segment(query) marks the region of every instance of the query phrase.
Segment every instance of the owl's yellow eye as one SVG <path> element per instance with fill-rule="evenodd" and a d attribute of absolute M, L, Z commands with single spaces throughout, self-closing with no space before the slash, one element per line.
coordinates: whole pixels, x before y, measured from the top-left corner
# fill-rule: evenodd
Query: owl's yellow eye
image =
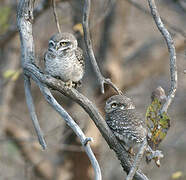
<path fill-rule="evenodd" d="M 113 108 L 117 107 L 117 104 L 116 103 L 112 103 L 111 107 Z"/>
<path fill-rule="evenodd" d="M 60 42 L 60 46 L 66 46 L 68 44 L 65 42 Z"/>

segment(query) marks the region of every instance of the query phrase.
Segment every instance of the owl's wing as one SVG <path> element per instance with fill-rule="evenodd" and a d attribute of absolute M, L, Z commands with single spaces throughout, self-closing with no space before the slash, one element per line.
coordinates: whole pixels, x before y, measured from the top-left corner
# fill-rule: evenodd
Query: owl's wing
<path fill-rule="evenodd" d="M 76 57 L 83 69 L 83 73 L 85 70 L 85 62 L 82 49 L 78 47 L 75 51 L 75 53 Z M 80 87 L 82 83 L 81 79 L 80 81 L 76 82 L 73 82 L 74 86 L 74 88 Z"/>
<path fill-rule="evenodd" d="M 84 71 L 85 67 L 85 62 L 82 49 L 78 47 L 75 51 L 75 56 L 76 54 L 77 59 L 82 66 Z"/>

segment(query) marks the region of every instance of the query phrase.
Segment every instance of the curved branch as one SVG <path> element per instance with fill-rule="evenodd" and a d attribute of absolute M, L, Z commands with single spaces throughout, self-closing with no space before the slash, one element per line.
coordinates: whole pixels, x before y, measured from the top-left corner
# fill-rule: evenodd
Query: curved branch
<path fill-rule="evenodd" d="M 38 80 L 52 89 L 57 91 L 70 98 L 81 106 L 87 113 L 94 122 L 97 127 L 109 146 L 110 148 L 114 150 L 117 156 L 120 161 L 124 171 L 128 173 L 129 173 L 130 169 L 132 166 L 130 157 L 123 147 L 118 141 L 115 136 L 107 125 L 105 121 L 93 103 L 86 97 L 75 89 L 70 89 L 65 86 L 64 82 L 61 81 L 54 78 L 49 75 L 43 74 L 35 65 L 31 64 L 27 64 L 24 69 L 26 74 L 26 75 L 30 76 L 33 80 L 39 79 Z M 134 177 L 137 180 L 148 180 L 148 179 L 144 174 L 139 171 L 137 171 Z"/>
<path fill-rule="evenodd" d="M 170 74 L 171 84 L 168 96 L 167 97 L 166 101 L 163 105 L 160 111 L 160 114 L 164 113 L 162 112 L 167 112 L 168 108 L 170 105 L 175 96 L 176 91 L 177 87 L 177 72 L 176 57 L 176 53 L 174 43 L 172 38 L 170 34 L 166 28 L 161 20 L 160 16 L 157 10 L 156 5 L 154 1 L 155 0 L 148 0 L 149 5 L 151 12 L 151 13 L 158 28 L 161 33 L 167 44 L 168 49 L 170 56 Z"/>
<path fill-rule="evenodd" d="M 178 33 L 185 38 L 186 38 L 186 34 L 185 31 L 184 31 L 178 27 L 174 26 L 176 25 L 174 24 L 169 23 L 166 19 L 162 18 L 161 18 L 165 25 L 167 25 L 170 30 L 170 31 Z M 145 9 L 141 3 L 137 3 L 136 1 L 132 0 L 125 0 L 136 8 L 140 10 L 146 14 L 146 15 L 150 15 L 151 17 L 151 13 L 147 10 Z"/>
<path fill-rule="evenodd" d="M 60 106 L 51 93 L 48 88 L 37 80 L 36 82 L 40 89 L 46 100 L 61 116 L 66 122 L 68 125 L 75 133 L 79 138 L 83 147 L 89 158 L 93 167 L 95 175 L 95 180 L 100 180 L 102 179 L 101 172 L 99 165 L 94 154 L 91 149 L 90 145 L 86 142 L 91 141 L 91 138 L 86 138 L 86 137 L 80 128 L 66 111 Z"/>
<path fill-rule="evenodd" d="M 17 18 L 17 22 L 20 34 L 21 43 L 22 63 L 22 67 L 24 71 L 25 77 L 25 92 L 27 103 L 31 116 L 32 119 L 34 123 L 34 126 L 38 135 L 42 135 L 35 111 L 33 102 L 31 94 L 30 81 L 29 82 L 30 75 L 26 73 L 26 67 L 33 64 L 35 60 L 34 57 L 34 43 L 33 39 L 32 30 L 33 12 L 34 0 L 20 0 L 18 8 Z M 88 143 L 91 139 L 90 138 L 86 138 L 82 131 L 79 127 L 64 109 L 59 105 L 50 92 L 46 85 L 40 82 L 39 79 L 32 77 L 36 82 L 48 103 L 62 116 L 66 122 L 72 129 L 80 139 L 81 142 L 91 162 L 94 169 L 95 175 L 95 180 L 101 180 L 101 171 L 98 163 Z M 45 144 L 44 148 L 47 145 Z"/>
<path fill-rule="evenodd" d="M 33 99 L 31 93 L 31 87 L 30 87 L 31 85 L 30 78 L 25 75 L 24 76 L 24 83 L 25 93 L 26 101 L 30 114 L 34 127 L 38 137 L 38 140 L 43 149 L 45 150 L 47 147 L 42 131 L 39 124 L 35 110 L 35 105 L 34 107 Z"/>
<path fill-rule="evenodd" d="M 40 83 L 45 85 L 55 90 L 56 90 L 69 97 L 83 107 L 84 109 L 89 115 L 93 120 L 110 147 L 110 148 L 114 150 L 117 156 L 120 161 L 124 171 L 126 171 L 128 174 L 132 166 L 131 163 L 131 159 L 127 152 L 125 151 L 123 147 L 118 141 L 112 132 L 107 125 L 105 121 L 91 101 L 76 90 L 72 88 L 72 89 L 67 88 L 63 82 L 52 77 L 48 75 L 43 74 L 34 64 L 34 45 L 32 33 L 32 25 L 31 23 L 33 19 L 32 12 L 32 4 L 28 4 L 34 2 L 31 0 L 21 0 L 19 4 L 18 19 L 18 23 L 20 34 L 21 41 L 22 59 L 22 66 L 24 70 L 25 75 L 33 79 L 39 85 Z M 47 95 L 45 90 L 44 92 L 41 86 L 40 87 L 47 98 L 49 103 L 62 115 L 64 115 L 64 119 L 69 118 L 63 114 L 64 112 L 61 106 L 56 106 L 56 102 L 51 97 L 50 91 L 47 90 Z M 134 177 L 137 180 L 149 180 L 144 174 L 137 170 Z M 87 144 L 83 141 L 85 146 Z M 98 171 L 98 168 L 95 170 Z M 89 147 L 88 145 L 85 147 Z"/>
<path fill-rule="evenodd" d="M 83 19 L 82 21 L 84 33 L 84 38 L 86 50 L 88 56 L 90 60 L 94 70 L 98 79 L 98 81 L 101 87 L 101 92 L 104 93 L 104 84 L 108 84 L 120 94 L 122 94 L 120 90 L 114 85 L 110 79 L 106 79 L 101 73 L 96 61 L 92 46 L 92 43 L 90 38 L 89 23 L 88 24 L 89 19 L 91 3 L 91 0 L 85 0 L 84 3 L 85 1 L 83 12 Z"/>
<path fill-rule="evenodd" d="M 21 53 L 22 67 L 24 67 L 24 64 L 30 62 L 30 63 L 34 62 L 34 46 L 32 34 L 32 23 L 31 23 L 33 20 L 33 5 L 34 1 L 29 1 L 23 2 L 25 1 L 20 1 L 18 5 L 17 18 L 17 23 L 20 34 L 21 44 Z M 26 101 L 29 111 L 34 127 L 38 137 L 39 142 L 43 149 L 46 149 L 47 146 L 44 139 L 43 134 L 40 127 L 37 116 L 36 114 L 32 96 L 31 93 L 31 88 L 30 77 L 25 75 L 24 78 L 24 87 L 25 91 Z"/>

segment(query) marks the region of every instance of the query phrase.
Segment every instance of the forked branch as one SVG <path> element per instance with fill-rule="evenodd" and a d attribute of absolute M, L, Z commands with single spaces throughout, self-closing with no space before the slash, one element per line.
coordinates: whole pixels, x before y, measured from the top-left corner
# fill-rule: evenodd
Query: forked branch
<path fill-rule="evenodd" d="M 27 101 L 27 105 L 28 105 L 32 120 L 33 120 L 34 126 L 38 135 L 41 145 L 43 145 L 43 148 L 46 148 L 46 144 L 41 143 L 45 139 L 40 139 L 40 137 L 43 138 L 37 118 L 35 111 L 34 105 L 32 100 L 30 84 L 30 77 L 34 80 L 39 87 L 44 96 L 47 101 L 61 116 L 72 129 L 79 138 L 91 162 L 94 169 L 95 175 L 95 180 L 101 180 L 101 173 L 99 165 L 91 149 L 89 144 L 87 142 L 91 140 L 90 138 L 86 138 L 82 131 L 79 127 L 70 116 L 57 102 L 52 95 L 47 87 L 44 83 L 40 82 L 40 80 L 34 76 L 30 76 L 30 75 L 27 71 L 27 66 L 32 65 L 30 66 L 34 66 L 35 58 L 34 47 L 34 43 L 33 39 L 32 30 L 33 14 L 34 0 L 20 0 L 19 2 L 17 16 L 17 23 L 20 35 L 21 45 L 21 53 L 22 66 L 24 74 L 25 80 L 25 93 Z M 35 68 L 39 71 L 40 73 L 39 69 Z"/>
<path fill-rule="evenodd" d="M 83 18 L 82 25 L 83 23 L 84 37 L 85 45 L 87 54 L 89 58 L 95 72 L 99 83 L 101 88 L 101 92 L 104 93 L 104 84 L 108 84 L 120 94 L 122 94 L 121 92 L 111 80 L 107 78 L 103 77 L 103 75 L 101 73 L 97 63 L 95 57 L 93 50 L 92 44 L 90 36 L 89 23 L 89 19 L 91 4 L 91 0 L 84 0 Z"/>

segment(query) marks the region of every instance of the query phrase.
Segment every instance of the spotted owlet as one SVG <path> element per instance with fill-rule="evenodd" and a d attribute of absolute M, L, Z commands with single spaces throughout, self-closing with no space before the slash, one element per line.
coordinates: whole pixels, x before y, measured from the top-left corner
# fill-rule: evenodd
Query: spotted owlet
<path fill-rule="evenodd" d="M 145 122 L 139 115 L 136 111 L 133 103 L 131 99 L 125 96 L 121 95 L 115 95 L 111 97 L 106 101 L 105 109 L 106 113 L 106 121 L 108 125 L 114 134 L 124 146 L 127 151 L 130 150 L 134 147 L 139 147 L 140 144 L 146 139 L 147 133 Z"/>
<path fill-rule="evenodd" d="M 45 69 L 46 73 L 50 74 L 51 76 L 59 78 L 63 81 L 64 81 L 66 85 L 70 87 L 75 86 L 75 87 L 80 83 L 84 73 L 85 64 L 82 50 L 78 47 L 78 44 L 76 39 L 73 34 L 67 33 L 60 33 L 51 37 L 49 41 L 47 53 L 46 51 L 45 55 L 45 59 L 44 57 L 45 63 Z"/>

